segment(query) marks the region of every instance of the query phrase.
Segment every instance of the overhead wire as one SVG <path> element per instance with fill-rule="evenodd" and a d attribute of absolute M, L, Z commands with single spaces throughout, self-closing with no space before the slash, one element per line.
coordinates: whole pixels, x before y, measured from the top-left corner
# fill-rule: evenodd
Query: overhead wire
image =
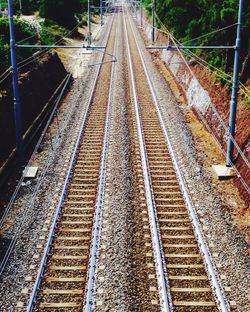
<path fill-rule="evenodd" d="M 210 104 L 213 110 L 220 122 L 226 132 L 226 133 L 230 138 L 233 142 L 238 151 L 248 167 L 250 170 L 250 164 L 246 157 L 245 156 L 237 143 L 233 137 L 229 132 L 228 128 L 213 103 L 211 102 Z M 175 42 L 174 38 L 173 40 L 178 51 L 193 77 L 196 78 L 195 75 L 189 65 L 185 58 L 184 58 L 182 53 Z"/>
<path fill-rule="evenodd" d="M 201 36 L 193 38 L 189 40 L 183 42 L 182 44 L 184 45 L 191 42 L 196 41 L 196 40 L 204 38 L 214 34 L 225 30 L 233 27 L 239 24 L 237 23 L 233 23 L 235 24 L 232 24 L 228 26 L 212 31 Z"/>
<path fill-rule="evenodd" d="M 229 84 L 232 85 L 233 83 L 233 77 L 227 74 L 216 67 L 210 64 L 191 51 L 189 50 L 183 50 L 182 54 L 183 53 L 187 55 L 187 56 L 191 56 L 195 58 L 200 65 L 207 69 L 211 72 L 216 74 L 216 76 L 221 78 Z M 243 92 L 246 97 L 250 99 L 250 90 L 246 88 L 242 82 L 239 82 L 239 90 Z M 225 78 L 225 75 L 227 75 L 232 79 L 229 79 Z M 214 67 L 214 71 L 210 69 Z"/>
<path fill-rule="evenodd" d="M 35 33 L 35 34 L 21 40 L 15 43 L 18 44 L 19 44 L 26 41 L 31 39 L 37 36 L 38 34 L 39 33 Z"/>
<path fill-rule="evenodd" d="M 207 62 L 207 61 L 200 57 L 189 49 L 182 50 L 184 51 L 182 52 L 186 54 L 188 53 L 192 55 L 195 58 L 202 62 L 203 63 L 200 63 L 202 66 L 207 67 L 208 70 L 212 72 L 211 67 L 216 72 L 217 76 L 221 78 L 227 82 L 228 83 L 232 85 L 233 76 L 223 71 L 219 68 Z M 155 28 L 156 30 L 161 32 L 165 34 L 170 35 L 181 45 L 186 44 L 184 43 L 186 42 L 182 43 L 176 38 L 173 35 L 160 20 L 158 15 L 156 13 L 156 17 L 161 26 L 165 31 L 161 29 Z M 246 87 L 243 83 L 239 81 L 240 88 L 241 90 L 244 94 L 246 96 L 250 99 L 250 90 L 246 88 Z M 228 28 L 238 24 L 239 23 L 236 23 L 229 26 L 228 27 Z M 220 29 L 223 30 L 227 27 Z M 231 79 L 229 79 L 225 78 L 227 77 Z M 208 35 L 210 34 L 212 33 L 208 33 Z M 198 38 L 193 38 L 195 39 L 199 38 L 197 37 Z"/>
<path fill-rule="evenodd" d="M 10 67 L 4 71 L 0 76 L 0 80 L 4 75 L 5 77 L 5 74 L 11 71 L 11 67 Z"/>
<path fill-rule="evenodd" d="M 1 75 L 0 80 L 0 84 L 2 84 L 11 74 L 11 69 L 7 69 L 9 70 L 6 70 L 5 75 L 3 74 Z"/>
<path fill-rule="evenodd" d="M 21 69 L 26 66 L 35 61 L 36 61 L 43 56 L 50 50 L 53 48 L 46 48 L 46 49 L 39 51 L 34 54 L 30 57 L 26 58 L 28 59 L 23 60 L 16 65 L 18 65 L 18 69 Z M 62 38 L 58 40 L 53 44 L 56 45 L 62 42 L 64 39 L 65 38 L 69 37 L 81 24 L 81 22 L 80 22 L 76 24 L 73 29 L 70 30 L 67 34 L 63 36 L 59 35 Z M 46 29 L 45 31 L 52 33 Z"/>
<path fill-rule="evenodd" d="M 230 133 L 228 128 L 216 108 L 212 102 L 210 102 L 211 107 L 215 114 L 225 131 L 227 135 L 232 141 L 238 152 L 249 169 L 250 169 L 250 164 L 248 160 L 245 156 L 243 152 L 234 138 Z M 196 78 L 185 57 L 184 57 L 182 52 L 178 46 L 181 42 L 175 38 L 168 30 L 165 26 L 160 20 L 158 16 L 156 15 L 163 27 L 166 29 L 166 33 L 174 43 L 175 47 L 189 70 L 191 74 L 194 78 Z M 213 133 L 210 127 L 204 117 L 199 111 L 199 110 L 195 109 L 201 119 L 205 125 L 208 130 L 212 135 L 220 147 L 224 155 L 226 156 L 226 152 L 224 151 L 223 147 Z M 237 174 L 238 177 L 240 178 L 243 185 L 247 192 L 250 194 L 250 189 L 245 181 L 232 161 L 230 160 L 231 165 L 234 169 Z M 194 52 L 189 51 L 193 56 L 195 56 Z M 207 63 L 206 61 L 202 59 L 205 63 Z M 230 82 L 232 82 L 231 79 Z"/>
<path fill-rule="evenodd" d="M 36 61 L 46 54 L 51 48 L 47 48 L 47 49 L 39 51 L 35 53 L 31 56 L 17 63 L 18 69 L 19 70 L 23 68 Z M 60 43 L 66 38 L 70 36 L 82 23 L 83 22 L 78 22 L 74 28 L 70 30 L 67 34 L 63 36 L 59 35 L 61 38 L 54 43 L 54 45 L 56 45 Z M 11 72 L 11 67 L 9 67 L 5 72 L 1 74 L 0 79 L 0 84 L 1 84 L 10 76 Z M 36 36 L 38 35 L 36 34 L 35 34 L 31 36 L 23 39 L 17 42 L 17 44 L 19 44 Z M 52 33 L 46 29 L 45 31 Z"/>

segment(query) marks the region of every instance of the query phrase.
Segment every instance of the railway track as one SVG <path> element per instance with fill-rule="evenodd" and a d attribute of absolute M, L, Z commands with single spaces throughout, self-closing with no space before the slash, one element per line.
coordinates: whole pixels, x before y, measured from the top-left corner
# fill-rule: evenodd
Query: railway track
<path fill-rule="evenodd" d="M 102 63 L 106 63 L 104 67 L 100 65 L 93 88 L 88 110 L 85 116 L 65 183 L 63 193 L 59 202 L 57 212 L 50 234 L 27 311 L 53 310 L 58 311 L 82 311 L 84 304 L 85 287 L 88 294 L 88 287 L 92 287 L 92 275 L 88 279 L 89 269 L 93 268 L 92 259 L 96 257 L 96 245 L 92 243 L 98 239 L 96 228 L 100 221 L 99 209 L 102 203 L 101 199 L 103 190 L 99 185 L 103 185 L 103 167 L 105 163 L 105 149 L 107 145 L 107 134 L 110 111 L 110 92 L 112 92 L 112 71 L 113 65 L 110 61 L 110 56 L 114 51 L 116 31 L 116 18 L 113 17 L 109 31 L 106 53 L 102 59 Z"/>
<path fill-rule="evenodd" d="M 132 113 L 137 161 L 138 174 L 140 183 L 140 192 L 147 207 L 144 211 L 145 216 L 143 220 L 145 230 L 150 229 L 150 235 L 146 234 L 146 246 L 148 246 L 148 254 L 154 258 L 159 294 L 159 299 L 162 311 L 219 311 L 229 311 L 229 307 L 216 276 L 214 269 L 211 263 L 210 256 L 184 182 L 176 161 L 163 121 L 154 90 L 140 48 L 135 32 L 133 23 L 129 14 L 124 14 L 124 28 L 126 39 L 128 61 L 131 83 L 130 87 L 133 105 Z"/>
<path fill-rule="evenodd" d="M 150 79 L 133 23 L 129 14 L 123 12 L 123 25 L 130 85 L 132 134 L 135 148 L 136 170 L 141 206 L 145 207 L 142 218 L 147 255 L 155 264 L 147 270 L 156 276 L 158 287 L 158 304 L 162 311 L 230 311 L 225 297 L 218 281 L 191 202 L 166 131 L 152 83 Z M 65 183 L 64 191 L 60 201 L 31 298 L 28 311 L 54 310 L 59 311 L 93 311 L 95 302 L 95 283 L 102 224 L 102 207 L 105 189 L 106 161 L 112 101 L 114 66 L 111 62 L 99 67 L 94 85 L 88 112 L 85 116 Z M 109 54 L 103 57 L 103 63 L 110 61 L 110 55 L 116 54 L 117 16 L 115 16 L 110 27 L 106 52 Z"/>

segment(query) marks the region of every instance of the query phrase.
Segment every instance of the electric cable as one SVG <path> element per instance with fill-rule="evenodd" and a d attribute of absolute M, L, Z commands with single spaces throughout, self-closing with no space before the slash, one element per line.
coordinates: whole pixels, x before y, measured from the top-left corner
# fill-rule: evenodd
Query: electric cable
<path fill-rule="evenodd" d="M 3 77 L 0 81 L 0 85 L 1 84 L 11 75 L 11 71 L 10 71 L 7 73 L 6 74 L 4 77 L 2 76 Z M 1 78 L 1 77 L 0 76 L 0 78 Z"/>
<path fill-rule="evenodd" d="M 204 63 L 200 63 L 203 67 L 207 67 L 207 68 L 210 72 L 214 72 L 210 69 L 213 68 L 216 73 L 216 75 L 224 80 L 231 85 L 232 85 L 233 76 L 223 71 L 219 68 L 209 63 L 205 60 L 197 55 L 189 49 L 185 49 L 182 53 L 188 54 L 187 53 L 191 54 L 194 58 L 199 59 L 199 60 Z M 165 31 L 161 29 L 159 29 L 155 27 L 156 30 L 168 35 L 175 39 L 179 44 L 180 45 L 184 45 L 178 39 L 173 36 L 173 35 L 160 20 L 158 15 L 156 13 L 156 19 L 157 17 L 159 23 L 164 30 L 165 28 Z M 250 90 L 247 89 L 242 82 L 239 81 L 240 89 L 244 94 L 246 97 L 250 99 Z M 233 24 L 230 26 L 236 25 L 239 23 L 235 23 L 237 24 Z M 229 79 L 225 78 L 227 77 L 231 79 Z"/>
<path fill-rule="evenodd" d="M 18 65 L 18 69 L 21 69 L 26 66 L 35 61 L 36 61 L 43 56 L 50 50 L 53 48 L 45 48 L 47 49 L 43 50 L 37 52 L 30 57 L 27 57 L 29 58 L 23 60 L 16 65 Z M 64 36 L 58 35 L 62 38 L 60 39 L 53 44 L 56 45 L 62 42 L 64 39 L 65 38 L 69 37 L 81 24 L 82 23 L 76 23 L 78 24 Z M 49 32 L 48 30 L 45 31 Z"/>
<path fill-rule="evenodd" d="M 231 139 L 239 154 L 249 169 L 250 169 L 250 165 L 248 160 L 245 156 L 243 152 L 240 148 L 238 144 L 232 136 L 229 131 L 229 130 L 224 121 L 216 109 L 212 102 L 210 102 L 211 107 L 215 114 L 225 131 L 227 136 Z M 183 55 L 182 51 L 179 49 L 177 44 L 180 44 L 180 41 L 175 38 L 168 30 L 159 19 L 158 15 L 156 15 L 160 22 L 166 30 L 165 34 L 166 33 L 174 43 L 174 45 L 190 72 L 193 77 L 196 78 L 194 74 L 187 61 Z M 226 152 L 224 151 L 223 147 L 213 133 L 210 127 L 205 119 L 197 109 L 195 107 L 195 111 L 196 111 L 208 130 L 216 140 L 216 141 L 220 147 L 224 155 L 226 156 Z M 241 181 L 244 187 L 249 194 L 250 194 L 250 190 L 247 184 L 243 178 L 240 174 L 236 167 L 232 162 L 230 159 L 230 161 L 231 165 L 234 169 L 237 174 L 237 176 Z M 194 53 L 189 50 L 188 52 L 193 56 L 197 56 Z M 208 64 L 205 60 L 201 59 L 203 61 Z M 228 76 L 232 78 L 231 76 L 227 74 Z M 232 82 L 230 79 L 230 83 Z M 177 78 L 179 81 L 178 77 Z"/>
<path fill-rule="evenodd" d="M 195 41 L 199 39 L 201 39 L 214 34 L 225 30 L 236 26 L 239 24 L 237 23 L 233 23 L 235 24 L 232 24 L 228 26 L 212 31 L 201 36 L 193 38 L 189 40 L 183 42 L 183 46 L 184 45 L 191 42 Z"/>

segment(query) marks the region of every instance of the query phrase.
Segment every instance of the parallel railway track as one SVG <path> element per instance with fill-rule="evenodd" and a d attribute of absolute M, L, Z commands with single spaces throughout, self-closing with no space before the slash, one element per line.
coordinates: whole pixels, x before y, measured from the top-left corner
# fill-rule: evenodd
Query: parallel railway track
<path fill-rule="evenodd" d="M 156 95 L 147 70 L 131 18 L 127 13 L 123 13 L 123 26 L 130 83 L 129 87 L 131 99 L 131 120 L 137 170 L 136 174 L 139 182 L 140 199 L 144 208 L 142 221 L 146 232 L 145 239 L 147 255 L 151 255 L 155 266 L 149 269 L 156 273 L 159 296 L 158 303 L 162 311 L 230 311 L 225 297 L 218 281 L 191 202 L 166 131 Z M 28 311 L 54 310 L 59 311 L 90 311 L 94 310 L 95 281 L 101 230 L 101 211 L 105 186 L 105 158 L 107 153 L 110 107 L 112 100 L 112 89 L 114 68 L 111 63 L 101 67 L 97 75 L 88 113 L 85 117 L 65 183 L 64 192 L 58 205 L 57 213 L 31 298 Z M 117 18 L 114 18 L 111 28 L 106 52 L 115 55 Z M 108 61 L 104 56 L 103 61 Z"/>
<path fill-rule="evenodd" d="M 127 39 L 127 44 L 128 65 L 130 69 L 131 91 L 133 106 L 132 111 L 135 139 L 137 149 L 139 174 L 141 183 L 141 193 L 145 194 L 144 200 L 147 204 L 148 209 L 145 213 L 145 228 L 150 227 L 151 236 L 147 237 L 148 254 L 152 253 L 154 260 L 158 284 L 160 304 L 163 311 L 218 311 L 218 306 L 221 311 L 230 311 L 223 292 L 218 281 L 205 243 L 183 179 L 178 167 L 163 121 L 156 95 L 145 64 L 130 16 L 127 13 L 124 17 L 124 27 Z"/>
<path fill-rule="evenodd" d="M 92 231 L 96 218 L 96 205 L 102 205 L 98 200 L 100 193 L 99 187 L 100 173 L 100 166 L 102 165 L 103 151 L 103 145 L 107 144 L 105 136 L 105 131 L 107 131 L 106 123 L 109 119 L 110 92 L 112 83 L 112 71 L 113 63 L 110 62 L 104 66 L 100 66 L 93 86 L 92 93 L 84 119 L 82 123 L 82 127 L 64 186 L 64 190 L 59 203 L 55 220 L 51 228 L 50 236 L 47 244 L 27 311 L 55 310 L 58 311 L 82 311 L 84 304 L 84 297 L 88 276 L 88 271 L 90 258 L 96 255 L 91 255 L 92 249 Z M 106 62 L 110 61 L 110 54 L 114 52 L 115 30 L 116 21 L 114 17 L 109 30 L 106 52 L 101 62 Z"/>

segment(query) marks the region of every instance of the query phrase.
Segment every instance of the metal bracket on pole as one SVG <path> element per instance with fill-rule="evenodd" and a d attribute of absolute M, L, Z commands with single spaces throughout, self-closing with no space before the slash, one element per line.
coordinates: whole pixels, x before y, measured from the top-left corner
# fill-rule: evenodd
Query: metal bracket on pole
<path fill-rule="evenodd" d="M 172 46 L 173 45 L 161 46 L 152 45 L 145 48 L 150 49 L 163 49 L 170 50 L 187 49 L 236 49 L 236 47 L 234 46 L 176 46 L 178 45 Z"/>
<path fill-rule="evenodd" d="M 117 62 L 117 60 L 116 56 L 112 54 L 105 51 L 100 50 L 96 50 L 96 51 L 112 57 L 113 59 L 109 61 L 104 61 L 100 63 L 97 63 L 88 65 L 88 67 L 93 67 L 97 65 L 101 65 L 110 63 Z"/>
<path fill-rule="evenodd" d="M 105 46 L 94 46 L 90 45 L 74 46 L 56 45 L 27 45 L 29 44 L 23 45 L 17 45 L 19 44 L 15 45 L 18 48 L 26 48 L 43 49 L 61 48 L 68 49 L 85 49 L 89 50 L 100 49 L 104 49 L 107 47 Z"/>

